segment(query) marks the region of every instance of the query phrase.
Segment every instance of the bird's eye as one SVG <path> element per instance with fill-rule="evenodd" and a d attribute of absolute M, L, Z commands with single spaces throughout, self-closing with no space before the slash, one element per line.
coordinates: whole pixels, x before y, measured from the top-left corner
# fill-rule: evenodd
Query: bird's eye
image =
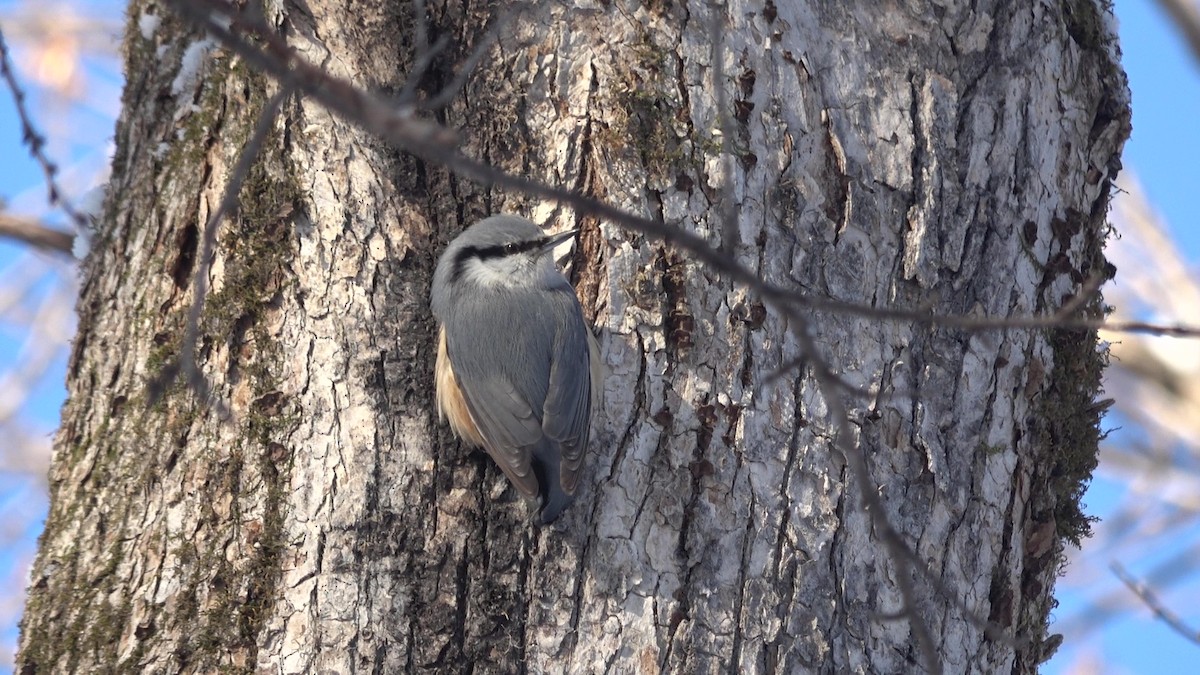
<path fill-rule="evenodd" d="M 511 255 L 517 252 L 518 248 L 517 244 L 513 243 L 508 244 L 504 245 L 504 252 Z"/>

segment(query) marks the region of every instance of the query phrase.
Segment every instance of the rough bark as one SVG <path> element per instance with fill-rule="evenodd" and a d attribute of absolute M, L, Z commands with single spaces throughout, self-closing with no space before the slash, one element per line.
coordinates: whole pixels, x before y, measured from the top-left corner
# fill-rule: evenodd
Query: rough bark
<path fill-rule="evenodd" d="M 800 356 L 794 330 L 778 313 L 676 250 L 554 205 L 472 184 L 385 145 L 307 101 L 289 102 L 241 194 L 242 211 L 221 230 L 196 358 L 234 420 L 180 385 L 149 406 L 145 385 L 180 348 L 201 229 L 273 83 L 218 50 L 195 81 L 177 87 L 182 54 L 202 37 L 169 15 L 147 40 L 137 20 L 161 7 L 134 0 L 126 42 L 127 82 L 104 224 L 83 271 L 80 322 L 51 475 L 52 505 L 31 582 L 18 665 L 22 672 L 209 672 L 226 669 L 272 672 L 911 672 L 921 662 L 908 621 L 879 618 L 903 609 L 892 564 L 833 445 L 825 395 L 803 368 L 774 373 Z M 1093 275 L 1111 275 L 1101 253 L 1109 188 L 1129 126 L 1128 97 L 1104 11 L 1094 2 L 861 3 L 733 2 L 724 9 L 725 86 L 734 122 L 732 191 L 739 229 L 729 253 L 773 283 L 862 305 L 924 307 L 937 314 L 1022 315 L 1055 311 Z M 1053 647 L 1045 629 L 1064 543 L 1087 533 L 1077 499 L 1095 461 L 1098 413 L 1092 405 L 1102 363 L 1093 333 L 1060 331 L 966 332 L 828 313 L 813 316 L 810 331 L 846 384 L 866 392 L 845 401 L 887 517 L 952 596 L 918 578 L 915 614 L 930 627 L 948 672 L 1032 672 Z M 544 4 L 519 18 L 440 118 L 460 132 L 465 151 L 508 171 L 568 187 L 721 241 L 722 164 L 709 3 Z M 525 505 L 485 456 L 460 449 L 432 411 L 433 328 L 426 297 L 436 252 L 466 224 L 499 210 L 584 228 L 571 268 L 587 313 L 595 318 L 608 375 L 580 499 L 552 529 L 531 529 Z M 370 90 L 399 91 L 413 62 L 410 3 L 313 0 L 270 5 L 267 15 L 307 59 Z M 431 30 L 451 43 L 420 85 L 436 93 L 503 6 L 429 2 Z M 1028 642 L 995 642 L 965 616 L 963 606 Z"/>

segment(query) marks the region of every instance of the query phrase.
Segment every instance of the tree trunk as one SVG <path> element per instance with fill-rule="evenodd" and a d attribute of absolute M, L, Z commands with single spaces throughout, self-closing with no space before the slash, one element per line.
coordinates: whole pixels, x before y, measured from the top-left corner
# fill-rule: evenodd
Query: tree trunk
<path fill-rule="evenodd" d="M 142 15 L 166 11 L 150 0 L 133 0 L 125 46 L 127 80 L 105 216 L 83 273 L 80 321 L 51 474 L 51 510 L 32 577 L 18 661 L 21 672 L 615 672 L 909 672 L 923 664 L 911 618 L 927 625 L 947 672 L 1031 672 L 1054 648 L 1046 628 L 1065 542 L 1087 534 L 1078 499 L 1096 458 L 1100 356 L 1091 331 L 976 332 L 822 311 L 801 327 L 679 250 L 549 202 L 474 184 L 386 145 L 307 99 L 288 99 L 240 193 L 241 212 L 220 227 L 195 357 L 214 388 L 208 400 L 181 383 L 152 404 L 146 386 L 181 350 L 205 224 L 274 84 L 170 14 L 149 31 Z M 1051 314 L 1092 278 L 1112 275 L 1101 253 L 1109 188 L 1129 126 L 1128 94 L 1106 13 L 1097 1 L 934 3 L 616 3 L 545 4 L 516 16 L 439 120 L 458 131 L 464 152 L 506 171 L 571 189 L 702 235 L 769 281 L 815 298 L 977 316 Z M 599 335 L 607 377 L 579 499 L 552 528 L 532 529 L 527 506 L 485 455 L 458 446 L 433 407 L 434 326 L 426 303 L 435 255 L 465 226 L 494 212 L 522 213 L 541 223 L 583 227 L 570 272 Z M 413 65 L 413 10 L 409 2 L 271 2 L 266 15 L 305 59 L 372 91 L 398 93 Z M 827 397 L 801 358 L 796 331 L 807 330 L 850 391 L 840 392 L 886 517 L 945 592 L 890 558 L 835 441 Z M 432 94 L 444 87 L 505 6 L 429 1 L 430 37 L 450 40 L 419 84 Z M 989 637 L 967 610 L 1026 640 L 1015 644 Z M 737 235 L 721 232 L 727 166 Z M 713 11 L 721 11 L 724 70 L 712 59 Z M 726 93 L 732 138 L 722 132 L 714 80 Z M 917 588 L 911 607 L 900 596 L 901 573 Z M 186 71 L 203 49 L 212 53 L 193 78 Z"/>

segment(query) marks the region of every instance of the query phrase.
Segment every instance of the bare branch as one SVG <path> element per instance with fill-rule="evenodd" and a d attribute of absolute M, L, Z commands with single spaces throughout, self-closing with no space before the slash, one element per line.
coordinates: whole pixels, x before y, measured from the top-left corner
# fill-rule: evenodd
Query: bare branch
<path fill-rule="evenodd" d="M 433 122 L 416 118 L 414 105 L 407 102 L 397 103 L 363 91 L 346 81 L 332 76 L 303 59 L 287 44 L 286 40 L 268 27 L 263 21 L 241 14 L 228 4 L 219 0 L 167 0 L 177 13 L 193 21 L 254 67 L 278 80 L 286 88 L 293 88 L 310 96 L 332 112 L 377 134 L 418 155 L 426 156 L 453 146 L 455 140 L 453 132 Z M 247 33 L 262 41 L 262 48 L 254 44 L 238 33 Z M 228 19 L 227 24 L 217 17 Z"/>
<path fill-rule="evenodd" d="M 0 213 L 0 236 L 16 240 L 43 250 L 71 256 L 75 235 L 47 225 L 34 218 L 24 217 L 8 214 Z"/>
<path fill-rule="evenodd" d="M 1200 63 L 1200 7 L 1195 0 L 1158 0 L 1158 4 L 1168 13 L 1182 34 L 1192 52 L 1194 58 Z"/>
<path fill-rule="evenodd" d="M 928 626 L 918 612 L 915 591 L 912 584 L 911 553 L 908 546 L 888 521 L 882 504 L 871 480 L 866 461 L 864 444 L 852 445 L 851 440 L 854 436 L 848 412 L 839 395 L 839 380 L 821 355 L 807 329 L 807 317 L 796 318 L 798 328 L 794 332 L 800 344 L 801 352 L 808 355 L 810 369 L 820 389 L 830 416 L 835 424 L 834 443 L 848 464 L 858 489 L 862 509 L 868 514 L 876 534 L 896 567 L 895 579 L 901 595 L 903 608 L 897 614 L 908 618 L 910 627 L 925 662 L 926 671 L 934 675 L 939 675 L 942 671 L 940 662 L 936 658 L 937 650 Z"/>
<path fill-rule="evenodd" d="M 492 28 L 485 35 L 483 39 L 464 63 L 459 68 L 453 81 L 431 99 L 421 104 L 422 108 L 429 111 L 437 110 L 448 105 L 459 92 L 464 88 L 469 77 L 479 63 L 495 43 L 514 14 L 505 13 L 498 18 Z"/>
<path fill-rule="evenodd" d="M 506 173 L 458 152 L 454 132 L 417 117 L 411 104 L 397 105 L 360 89 L 309 64 L 292 50 L 284 39 L 263 23 L 240 15 L 220 0 L 167 0 L 177 11 L 210 31 L 222 44 L 282 83 L 290 85 L 339 116 L 428 161 L 444 165 L 457 174 L 486 186 L 511 189 L 567 206 L 583 214 L 592 215 L 686 250 L 701 262 L 753 291 L 789 316 L 802 311 L 823 311 L 878 320 L 899 321 L 977 331 L 1051 328 L 1081 330 L 1103 329 L 1114 332 L 1146 333 L 1182 337 L 1200 337 L 1200 326 L 1164 325 L 1135 321 L 1107 322 L 1101 319 L 1067 319 L 1057 316 L 997 317 L 939 316 L 922 309 L 874 307 L 827 298 L 814 297 L 764 281 L 759 276 L 694 233 L 630 213 L 570 189 L 564 189 Z M 265 44 L 262 50 L 238 33 L 250 33 Z M 230 29 L 212 17 L 214 12 L 230 19 Z"/>
<path fill-rule="evenodd" d="M 428 41 L 428 22 L 426 16 L 426 5 L 424 0 L 413 0 L 414 24 L 414 63 L 400 95 L 400 101 L 411 101 L 416 99 L 416 89 L 422 76 L 427 70 L 436 56 L 444 50 L 449 43 L 448 37 L 443 34 L 435 44 L 430 45 Z"/>
<path fill-rule="evenodd" d="M 0 31 L 0 75 L 4 80 L 13 98 L 15 107 L 22 127 L 23 142 L 29 147 L 31 155 L 43 170 L 48 190 L 48 198 L 50 203 L 59 207 L 73 220 L 78 228 L 82 229 L 88 226 L 88 219 L 73 206 L 57 182 L 58 166 L 45 155 L 44 150 L 46 139 L 35 129 L 25 105 L 25 94 L 18 83 L 13 69 L 2 28 Z"/>
<path fill-rule="evenodd" d="M 1118 562 L 1112 562 L 1111 567 L 1114 574 L 1160 619 L 1182 636 L 1200 646 L 1200 631 L 1190 626 L 1176 613 L 1160 602 L 1156 595 L 1150 587 L 1137 579 L 1131 574 Z"/>

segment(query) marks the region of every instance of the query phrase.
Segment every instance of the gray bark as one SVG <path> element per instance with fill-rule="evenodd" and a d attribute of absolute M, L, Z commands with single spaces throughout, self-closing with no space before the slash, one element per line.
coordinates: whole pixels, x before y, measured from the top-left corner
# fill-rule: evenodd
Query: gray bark
<path fill-rule="evenodd" d="M 894 564 L 860 506 L 859 489 L 835 448 L 825 395 L 804 368 L 774 373 L 800 356 L 794 330 L 776 311 L 673 248 L 556 205 L 470 183 L 385 145 L 306 100 L 287 104 L 241 194 L 242 211 L 220 231 L 196 358 L 234 420 L 180 385 L 149 406 L 145 384 L 180 350 L 200 232 L 274 83 L 218 49 L 193 82 L 178 77 L 184 52 L 202 37 L 170 16 L 147 40 L 137 17 L 164 9 L 135 0 L 125 45 L 127 81 L 105 221 L 84 269 L 79 326 L 51 474 L 52 505 L 32 577 L 17 666 L 24 672 L 462 672 L 912 672 L 921 662 L 909 621 L 879 618 L 906 609 L 929 626 L 947 672 L 1033 672 L 1055 643 L 1045 630 L 1064 543 L 1087 533 L 1077 500 L 1096 458 L 1100 357 L 1093 332 L 969 332 L 818 312 L 808 329 L 843 380 L 866 396 L 845 396 L 856 438 L 890 521 L 951 596 L 916 578 L 916 606 L 901 603 Z M 720 135 L 708 3 L 550 3 L 520 17 L 441 116 L 471 156 L 721 241 L 722 141 L 729 141 L 738 233 L 728 252 L 767 280 L 816 297 L 953 314 L 1000 316 L 1054 312 L 1092 275 L 1110 275 L 1101 252 L 1109 187 L 1129 125 L 1128 93 L 1100 2 L 731 3 L 723 12 L 724 79 L 735 138 Z M 501 210 L 583 230 L 571 275 L 598 330 L 608 377 L 579 500 L 552 529 L 531 529 L 526 506 L 484 455 L 459 448 L 433 412 L 434 329 L 426 298 L 435 255 L 464 225 Z M 370 90 L 398 91 L 412 64 L 411 5 L 313 0 L 272 5 L 267 14 L 304 58 Z M 501 5 L 429 2 L 431 29 L 452 44 L 421 82 L 434 93 L 486 32 Z M 963 607 L 1028 640 L 1018 646 L 988 638 Z"/>

